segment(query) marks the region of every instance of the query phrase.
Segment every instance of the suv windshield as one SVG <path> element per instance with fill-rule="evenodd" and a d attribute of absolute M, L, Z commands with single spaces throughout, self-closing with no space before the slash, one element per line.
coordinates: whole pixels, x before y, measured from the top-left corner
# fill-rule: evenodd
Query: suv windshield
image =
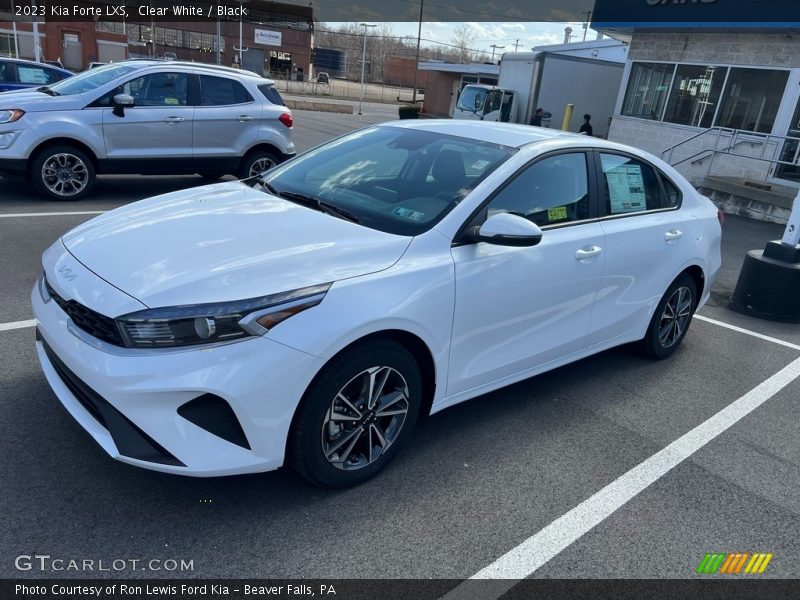
<path fill-rule="evenodd" d="M 449 212 L 481 181 L 516 152 L 516 148 L 404 127 L 382 126 L 364 129 L 335 140 L 278 167 L 265 176 L 265 181 L 274 192 L 289 198 L 299 195 L 344 210 L 362 225 L 390 233 L 402 235 L 417 235 L 429 229 Z"/>
<path fill-rule="evenodd" d="M 59 95 L 68 95 L 84 93 L 95 89 L 127 73 L 134 71 L 139 67 L 128 64 L 108 64 L 94 69 L 88 70 L 68 78 L 54 85 L 50 86 L 51 90 Z"/>

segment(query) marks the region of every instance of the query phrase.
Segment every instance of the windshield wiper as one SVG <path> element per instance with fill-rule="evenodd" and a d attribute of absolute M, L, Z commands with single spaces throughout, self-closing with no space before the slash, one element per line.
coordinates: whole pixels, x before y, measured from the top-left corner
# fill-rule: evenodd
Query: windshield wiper
<path fill-rule="evenodd" d="M 42 86 L 36 89 L 37 93 L 38 92 L 44 93 L 51 96 L 56 96 L 60 95 L 59 93 L 53 90 L 47 86 Z"/>
<path fill-rule="evenodd" d="M 288 191 L 279 191 L 266 181 L 261 181 L 262 186 L 268 190 L 271 194 L 328 214 L 339 217 L 354 223 L 358 223 L 359 219 L 354 215 L 344 209 L 319 199 L 299 193 Z"/>

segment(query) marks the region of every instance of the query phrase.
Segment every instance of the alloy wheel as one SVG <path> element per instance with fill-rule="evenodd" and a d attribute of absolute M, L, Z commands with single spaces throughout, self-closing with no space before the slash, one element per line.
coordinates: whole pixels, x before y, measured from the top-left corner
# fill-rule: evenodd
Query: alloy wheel
<path fill-rule="evenodd" d="M 692 293 L 688 287 L 682 286 L 675 290 L 665 305 L 659 324 L 659 342 L 663 348 L 670 348 L 678 342 L 686 329 L 689 320 L 691 316 L 692 304 Z"/>
<path fill-rule="evenodd" d="M 268 157 L 263 157 L 257 159 L 251 164 L 248 177 L 253 177 L 261 174 L 261 173 L 270 169 L 276 165 L 275 161 Z"/>
<path fill-rule="evenodd" d="M 405 379 L 397 370 L 387 366 L 375 366 L 361 372 L 342 387 L 333 400 L 324 418 L 321 434 L 323 455 L 330 464 L 340 470 L 354 470 L 363 468 L 373 463 L 381 457 L 397 438 L 405 422 L 409 407 L 409 389 Z"/>
<path fill-rule="evenodd" d="M 51 156 L 43 164 L 41 173 L 44 186 L 54 195 L 64 197 L 70 197 L 78 194 L 85 188 L 89 181 L 89 170 L 82 159 L 70 153 L 59 153 Z"/>

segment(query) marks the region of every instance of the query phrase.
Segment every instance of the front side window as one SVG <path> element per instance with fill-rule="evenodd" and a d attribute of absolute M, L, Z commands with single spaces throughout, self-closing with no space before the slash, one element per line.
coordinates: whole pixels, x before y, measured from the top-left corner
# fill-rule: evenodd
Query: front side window
<path fill-rule="evenodd" d="M 200 75 L 200 106 L 220 106 L 240 104 L 251 102 L 252 98 L 241 83 L 232 79 L 204 75 Z"/>
<path fill-rule="evenodd" d="M 678 65 L 664 119 L 666 122 L 707 128 L 711 126 L 718 105 L 727 68 L 712 66 Z"/>
<path fill-rule="evenodd" d="M 658 177 L 654 169 L 645 163 L 626 156 L 609 154 L 601 154 L 601 159 L 606 201 L 605 214 L 615 216 L 647 211 L 661 208 L 661 189 Z"/>
<path fill-rule="evenodd" d="M 675 64 L 651 63 L 634 63 L 631 69 L 630 75 L 621 113 L 623 115 L 655 120 L 660 120 L 668 94 L 670 84 L 675 68 Z"/>
<path fill-rule="evenodd" d="M 778 71 L 761 69 L 731 68 L 720 111 L 717 124 L 719 126 L 765 133 L 771 133 L 788 79 L 788 71 Z"/>
<path fill-rule="evenodd" d="M 408 128 L 385 126 L 357 131 L 304 154 L 270 171 L 266 181 L 279 195 L 284 194 L 288 199 L 297 194 L 333 205 L 355 216 L 359 224 L 386 232 L 404 235 L 416 235 L 425 232 L 448 213 L 478 184 L 516 152 L 515 148 L 475 140 Z"/>
<path fill-rule="evenodd" d="M 526 168 L 492 199 L 488 206 L 488 216 L 503 212 L 521 216 L 541 226 L 559 224 L 582 220 L 589 217 L 588 172 L 586 154 L 580 153 L 561 154 L 545 158 Z"/>
<path fill-rule="evenodd" d="M 137 106 L 186 106 L 188 102 L 188 77 L 187 73 L 159 72 L 146 75 L 130 80 L 115 90 L 113 94 L 123 93 L 133 97 Z"/>

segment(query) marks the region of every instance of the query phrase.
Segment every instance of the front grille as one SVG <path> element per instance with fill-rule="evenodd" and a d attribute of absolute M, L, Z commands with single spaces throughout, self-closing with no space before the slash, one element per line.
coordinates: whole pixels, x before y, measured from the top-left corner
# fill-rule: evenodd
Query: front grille
<path fill-rule="evenodd" d="M 45 278 L 45 284 L 47 292 L 56 303 L 70 318 L 77 327 L 92 336 L 110 344 L 121 347 L 125 346 L 116 323 L 113 319 L 94 311 L 74 300 L 65 300 L 57 294 Z"/>

